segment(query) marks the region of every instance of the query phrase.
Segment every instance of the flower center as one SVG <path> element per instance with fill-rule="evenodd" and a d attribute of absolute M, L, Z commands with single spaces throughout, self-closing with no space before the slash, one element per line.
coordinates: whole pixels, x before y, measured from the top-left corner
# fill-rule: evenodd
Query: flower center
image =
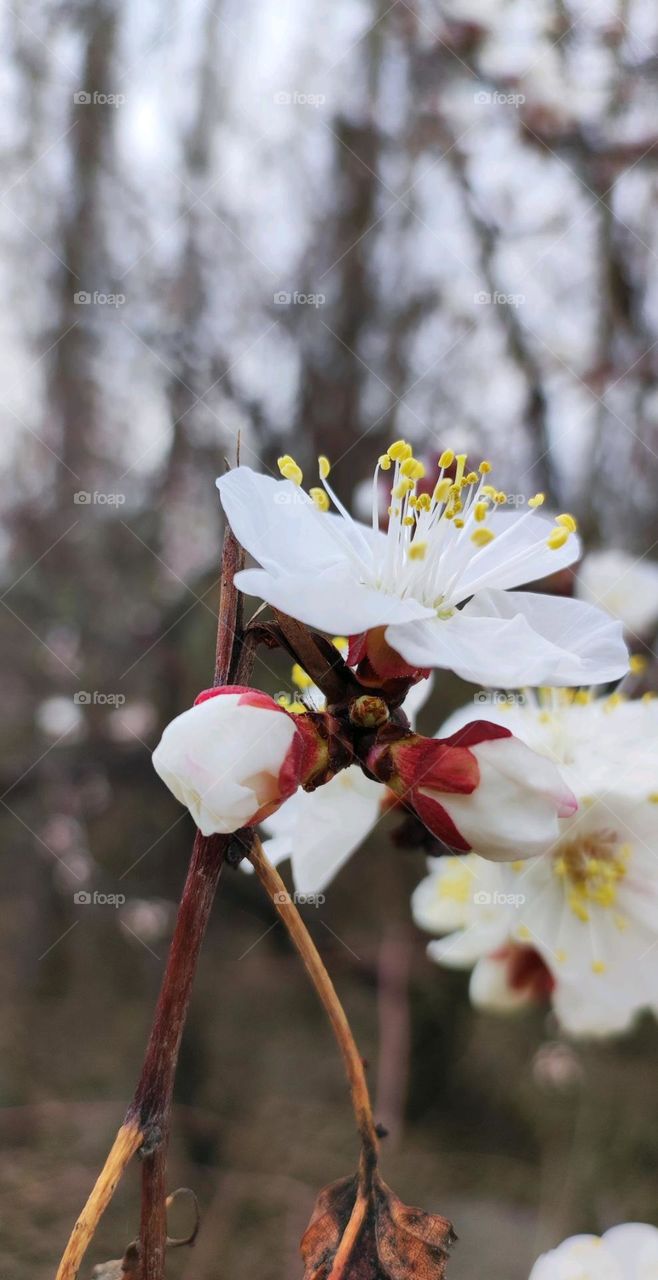
<path fill-rule="evenodd" d="M 618 833 L 610 829 L 602 829 L 565 840 L 560 844 L 553 865 L 554 874 L 564 881 L 568 904 L 575 916 L 585 923 L 590 919 L 589 906 L 594 905 L 609 909 L 616 904 L 619 885 L 626 875 L 633 846 L 622 841 Z"/>
<path fill-rule="evenodd" d="M 507 495 L 488 482 L 491 464 L 484 459 L 475 471 L 467 469 L 467 455 L 445 450 L 439 459 L 436 478 L 428 476 L 425 464 L 414 456 L 412 446 L 401 438 L 379 457 L 374 473 L 372 488 L 372 538 L 353 520 L 328 483 L 331 466 L 326 456 L 319 457 L 320 487 L 310 488 L 309 495 L 319 513 L 327 512 L 332 504 L 350 525 L 355 536 L 349 539 L 337 528 L 333 532 L 353 562 L 363 584 L 400 598 L 411 598 L 435 610 L 438 618 L 449 619 L 458 605 L 479 586 L 472 565 L 496 537 L 499 545 L 506 542 L 512 530 L 545 502 L 541 492 L 527 500 L 527 508 L 498 533 L 492 526 L 491 513 L 509 501 Z M 574 518 L 566 513 L 557 516 L 555 526 L 546 538 L 545 525 L 536 546 L 512 544 L 505 560 L 506 565 L 527 559 L 545 540 L 550 549 L 560 550 L 577 527 Z M 391 472 L 386 536 L 380 536 L 380 474 Z M 282 476 L 301 487 L 303 471 L 289 454 L 277 461 Z M 469 591 L 460 590 L 460 581 L 469 566 Z"/>

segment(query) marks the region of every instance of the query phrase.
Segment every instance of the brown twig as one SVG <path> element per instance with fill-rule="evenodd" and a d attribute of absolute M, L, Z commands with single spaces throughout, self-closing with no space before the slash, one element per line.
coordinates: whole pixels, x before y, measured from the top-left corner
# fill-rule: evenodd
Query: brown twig
<path fill-rule="evenodd" d="M 357 1047 L 347 1018 L 325 966 L 279 874 L 267 859 L 260 841 L 256 836 L 248 856 L 263 886 L 287 929 L 291 939 L 301 958 L 328 1016 L 345 1063 L 357 1127 L 361 1142 L 360 1181 L 368 1183 L 377 1163 L 378 1143 L 363 1061 Z"/>
<path fill-rule="evenodd" d="M 198 960 L 214 896 L 231 837 L 214 835 L 206 838 L 197 832 L 143 1067 L 133 1100 L 92 1192 L 72 1231 L 57 1272 L 56 1280 L 75 1280 L 86 1249 L 130 1159 L 138 1150 L 143 1158 L 140 1239 L 140 1280 L 162 1280 L 167 1236 L 166 1213 L 166 1160 L 173 1087 L 180 1045 Z M 233 584 L 234 574 L 241 564 L 241 550 L 228 526 L 224 539 L 214 685 L 229 683 L 240 664 L 241 615 L 238 593 Z"/>

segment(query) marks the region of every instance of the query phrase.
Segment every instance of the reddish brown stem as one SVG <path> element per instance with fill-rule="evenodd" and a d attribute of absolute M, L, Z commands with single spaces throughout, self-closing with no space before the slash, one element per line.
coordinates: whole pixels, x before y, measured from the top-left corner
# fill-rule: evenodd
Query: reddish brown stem
<path fill-rule="evenodd" d="M 74 1228 L 58 1269 L 56 1280 L 74 1280 L 94 1232 L 130 1159 L 138 1149 L 143 1160 L 140 1238 L 140 1280 L 163 1280 L 167 1236 L 166 1219 L 166 1166 L 170 1116 L 176 1066 L 198 960 L 215 893 L 231 837 L 214 835 L 206 838 L 197 832 L 145 1058 L 133 1101 L 92 1192 Z M 243 562 L 243 552 L 228 527 L 224 539 L 214 685 L 232 682 L 240 666 L 243 680 L 248 678 L 248 660 L 240 661 L 241 633 L 240 602 L 232 578 Z"/>

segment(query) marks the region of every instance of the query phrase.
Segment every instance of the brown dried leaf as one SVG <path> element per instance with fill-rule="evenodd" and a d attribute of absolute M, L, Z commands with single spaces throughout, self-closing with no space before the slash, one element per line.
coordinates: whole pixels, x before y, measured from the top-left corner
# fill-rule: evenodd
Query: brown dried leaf
<path fill-rule="evenodd" d="M 312 1219 L 300 1244 L 305 1267 L 304 1280 L 378 1280 L 441 1280 L 445 1277 L 449 1251 L 456 1238 L 448 1219 L 405 1205 L 375 1174 L 370 1191 L 365 1196 L 359 1192 L 358 1177 L 346 1178 L 323 1189 L 318 1198 Z"/>

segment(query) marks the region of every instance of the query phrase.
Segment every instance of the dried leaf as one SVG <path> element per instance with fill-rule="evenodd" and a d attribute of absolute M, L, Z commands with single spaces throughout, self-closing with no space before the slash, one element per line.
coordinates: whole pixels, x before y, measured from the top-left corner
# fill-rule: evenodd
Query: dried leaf
<path fill-rule="evenodd" d="M 364 1194 L 360 1192 L 357 1177 L 346 1178 L 325 1188 L 319 1195 L 312 1219 L 300 1244 L 305 1267 L 304 1280 L 377 1280 L 444 1280 L 449 1251 L 456 1238 L 448 1219 L 405 1205 L 375 1174 L 370 1190 Z"/>

